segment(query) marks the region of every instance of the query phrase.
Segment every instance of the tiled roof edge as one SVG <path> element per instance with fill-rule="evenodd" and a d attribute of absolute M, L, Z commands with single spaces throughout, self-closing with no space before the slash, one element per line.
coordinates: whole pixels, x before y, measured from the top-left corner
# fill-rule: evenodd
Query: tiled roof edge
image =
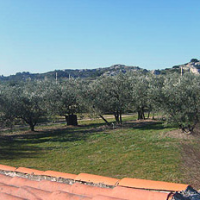
<path fill-rule="evenodd" d="M 182 191 L 187 189 L 190 185 L 184 184 L 175 183 L 160 181 L 147 180 L 143 179 L 128 178 L 124 178 L 119 181 L 119 186 L 134 188 L 143 189 L 151 190 L 162 191 Z"/>
<path fill-rule="evenodd" d="M 48 180 L 53 181 L 70 184 L 71 185 L 77 182 L 83 183 L 89 185 L 101 187 L 106 188 L 113 188 L 117 186 L 133 188 L 141 189 L 146 190 L 163 191 L 167 191 L 171 192 L 186 190 L 189 185 L 165 182 L 148 180 L 129 178 L 124 178 L 120 180 L 118 179 L 91 174 L 83 173 L 77 174 L 79 175 L 59 172 L 53 171 L 42 171 L 29 168 L 21 167 L 17 168 L 4 165 L 0 165 L 0 173 L 3 174 L 13 177 L 16 176 L 30 179 L 31 180 Z"/>

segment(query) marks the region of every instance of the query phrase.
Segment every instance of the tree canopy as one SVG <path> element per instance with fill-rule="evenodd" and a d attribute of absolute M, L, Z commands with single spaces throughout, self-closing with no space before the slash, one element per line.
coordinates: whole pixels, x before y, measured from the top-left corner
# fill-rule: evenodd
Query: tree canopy
<path fill-rule="evenodd" d="M 146 119 L 145 113 L 156 112 L 162 112 L 167 122 L 179 126 L 184 132 L 192 132 L 200 119 L 200 76 L 189 73 L 185 73 L 182 77 L 180 74 L 160 75 L 145 74 L 132 72 L 124 74 L 122 72 L 114 76 L 102 76 L 95 80 L 69 79 L 63 80 L 59 82 L 52 82 L 47 80 L 43 81 L 33 81 L 17 82 L 14 84 L 0 84 L 0 117 L 2 124 L 12 126 L 18 118 L 29 125 L 31 130 L 34 130 L 35 125 L 43 118 L 50 116 L 60 115 L 65 117 L 68 125 L 70 116 L 74 116 L 80 113 L 94 113 L 100 117 L 108 124 L 110 123 L 104 117 L 105 114 L 113 114 L 117 124 L 122 124 L 122 114 L 130 112 L 138 112 L 138 119 Z M 76 121 L 73 125 L 77 125 Z"/>

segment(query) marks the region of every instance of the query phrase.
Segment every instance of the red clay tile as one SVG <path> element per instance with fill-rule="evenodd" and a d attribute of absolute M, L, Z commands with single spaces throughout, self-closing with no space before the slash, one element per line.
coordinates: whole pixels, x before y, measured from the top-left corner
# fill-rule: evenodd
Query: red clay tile
<path fill-rule="evenodd" d="M 152 191 L 150 191 L 138 189 L 129 188 L 117 186 L 117 187 L 114 188 L 112 192 L 112 196 L 114 197 L 127 199 L 142 200 L 168 200 L 171 193 L 168 192 L 168 193 Z"/>
<path fill-rule="evenodd" d="M 17 168 L 5 165 L 1 165 L 0 163 L 0 170 L 9 171 L 15 171 L 16 169 Z"/>
<path fill-rule="evenodd" d="M 86 196 L 93 197 L 97 195 L 106 195 L 104 196 L 111 194 L 112 190 L 113 189 L 108 188 L 104 188 L 92 186 L 86 185 L 80 183 L 76 183 L 72 185 L 70 191 L 72 193 Z"/>
<path fill-rule="evenodd" d="M 69 184 L 53 181 L 44 180 L 40 181 L 30 180 L 32 176 L 28 178 L 20 178 L 21 174 L 11 174 L 17 176 L 11 177 L 7 175 L 0 174 L 0 200 L 24 200 L 22 199 L 31 200 L 171 200 L 174 195 L 170 192 L 162 192 L 165 191 L 178 191 L 187 189 L 188 185 L 146 180 L 126 178 L 120 180 L 112 178 L 95 175 L 90 174 L 82 173 L 78 175 L 58 172 L 52 171 L 44 171 L 37 170 L 21 167 L 17 169 L 15 168 L 3 165 L 0 165 L 0 170 L 8 171 L 14 171 L 23 173 L 27 174 L 42 175 L 53 177 L 61 178 L 70 179 L 82 182 L 82 183 L 77 182 L 72 185 L 70 185 L 73 181 Z M 117 186 L 112 189 L 110 188 L 106 188 L 100 187 L 103 185 L 108 185 Z M 95 186 L 83 184 L 86 183 L 94 183 Z M 152 190 L 159 190 L 157 191 L 150 191 Z"/>
<path fill-rule="evenodd" d="M 45 172 L 43 171 L 37 170 L 23 167 L 20 167 L 18 168 L 14 171 L 23 173 L 28 174 L 41 175 Z"/>
<path fill-rule="evenodd" d="M 100 195 L 93 197 L 92 200 L 128 200 L 126 199 L 118 198 L 106 196 Z"/>
<path fill-rule="evenodd" d="M 0 181 L 1 183 L 5 183 L 5 184 L 9 183 L 12 178 L 12 177 L 0 174 Z"/>
<path fill-rule="evenodd" d="M 0 191 L 0 199 L 3 200 L 26 200 L 26 199 L 14 196 L 6 193 L 1 193 Z"/>
<path fill-rule="evenodd" d="M 19 187 L 9 185 L 1 183 L 0 186 L 0 192 L 1 192 L 14 195 L 14 193 L 18 191 Z"/>
<path fill-rule="evenodd" d="M 51 196 L 50 195 L 49 200 L 92 200 L 92 198 L 84 196 L 82 196 L 70 193 L 59 191 L 55 191 L 57 192 L 53 192 Z"/>
<path fill-rule="evenodd" d="M 59 178 L 59 177 L 67 179 L 75 179 L 77 175 L 68 173 L 65 173 L 53 171 L 48 170 L 49 171 L 45 171 L 43 174 L 43 175 L 55 177 Z"/>
<path fill-rule="evenodd" d="M 34 200 L 49 199 L 49 198 L 51 194 L 51 192 L 49 192 L 42 190 L 26 186 L 24 187 L 19 188 L 19 189 L 15 194 L 16 196 L 21 197 L 27 199 Z"/>
<path fill-rule="evenodd" d="M 9 183 L 11 185 L 20 187 L 25 185 L 25 182 L 28 180 L 26 178 L 16 177 L 16 176 L 12 178 Z"/>
<path fill-rule="evenodd" d="M 63 183 L 61 183 L 53 181 L 41 180 L 43 181 L 40 181 L 38 185 L 38 189 L 40 189 L 53 192 L 57 190 L 66 191 L 64 192 L 69 192 L 71 187 L 71 185 Z"/>
<path fill-rule="evenodd" d="M 25 186 L 29 186 L 37 188 L 39 183 L 41 182 L 38 181 L 30 180 L 26 178 L 17 177 L 13 177 L 10 181 L 9 184 L 12 185 L 20 187 Z"/>
<path fill-rule="evenodd" d="M 97 183 L 97 184 L 99 183 L 107 185 L 116 185 L 118 183 L 119 179 L 118 179 L 107 177 L 96 175 L 84 173 L 80 173 L 79 176 L 78 174 L 75 180 L 79 181 L 88 182 Z"/>
<path fill-rule="evenodd" d="M 146 180 L 141 179 L 127 178 L 123 178 L 123 179 L 119 181 L 119 186 L 134 187 L 132 188 L 148 189 L 164 191 L 179 191 L 186 190 L 186 189 L 189 185 L 184 184 L 180 184 L 165 182 L 158 181 Z"/>

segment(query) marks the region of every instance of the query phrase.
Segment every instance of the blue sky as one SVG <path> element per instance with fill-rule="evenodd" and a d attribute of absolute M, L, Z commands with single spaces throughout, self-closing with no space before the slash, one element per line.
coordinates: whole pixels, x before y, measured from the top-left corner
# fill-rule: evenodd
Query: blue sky
<path fill-rule="evenodd" d="M 5 76 L 19 72 L 28 71 L 32 73 L 40 73 L 50 71 L 57 69 L 89 69 L 103 67 L 108 67 L 114 64 L 122 64 L 136 66 L 148 69 L 160 69 L 170 67 L 174 65 L 189 62 L 191 58 L 200 58 L 200 0 L 111 0 L 0 0 L 0 74 Z"/>

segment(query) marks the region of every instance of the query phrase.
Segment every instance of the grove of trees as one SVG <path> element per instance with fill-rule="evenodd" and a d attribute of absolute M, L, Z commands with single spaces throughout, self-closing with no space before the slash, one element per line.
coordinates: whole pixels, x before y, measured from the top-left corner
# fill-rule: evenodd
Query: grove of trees
<path fill-rule="evenodd" d="M 51 82 L 47 80 L 37 80 L 33 81 L 29 80 L 13 83 L 4 83 L 0 84 L 0 120 L 2 126 L 12 126 L 18 122 L 27 123 L 33 132 L 37 123 L 53 116 L 64 116 L 68 125 L 77 125 L 77 119 L 76 115 L 79 113 L 95 113 L 95 115 L 101 117 L 109 126 L 109 122 L 104 117 L 105 114 L 113 114 L 117 124 L 123 124 L 122 114 L 136 112 L 139 119 L 146 119 L 151 112 L 156 112 L 163 116 L 166 122 L 170 123 L 179 127 L 182 131 L 192 133 L 196 125 L 200 120 L 200 76 L 189 73 L 181 75 L 176 73 L 168 75 L 160 75 L 144 74 L 136 72 L 125 73 L 120 73 L 115 76 L 102 76 L 94 80 L 84 79 L 73 79 L 73 78 Z"/>

